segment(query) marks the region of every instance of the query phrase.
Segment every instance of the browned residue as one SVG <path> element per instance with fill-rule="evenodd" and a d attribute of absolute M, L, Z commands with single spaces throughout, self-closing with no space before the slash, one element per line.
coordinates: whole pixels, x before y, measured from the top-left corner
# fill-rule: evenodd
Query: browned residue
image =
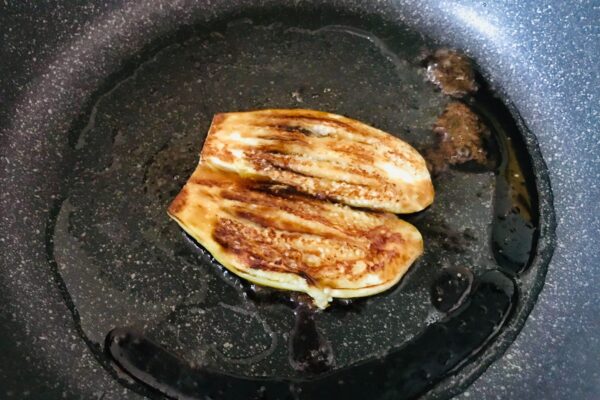
<path fill-rule="evenodd" d="M 457 52 L 446 49 L 439 49 L 433 55 L 428 58 L 427 73 L 428 78 L 434 83 L 439 86 L 443 93 L 455 97 L 461 97 L 468 93 L 477 91 L 478 87 L 475 81 L 475 75 L 471 63 L 467 57 Z"/>
<path fill-rule="evenodd" d="M 484 146 L 484 139 L 489 133 L 487 128 L 469 107 L 459 102 L 451 102 L 446 108 L 442 114 L 437 120 L 433 128 L 436 135 L 436 144 L 424 153 L 431 173 L 436 175 L 444 171 L 451 165 L 457 165 L 472 161 L 482 165 L 487 163 L 487 153 Z"/>

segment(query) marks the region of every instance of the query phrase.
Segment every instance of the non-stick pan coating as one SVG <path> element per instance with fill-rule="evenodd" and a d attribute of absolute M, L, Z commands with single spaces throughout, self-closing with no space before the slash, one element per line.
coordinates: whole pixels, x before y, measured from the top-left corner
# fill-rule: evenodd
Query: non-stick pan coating
<path fill-rule="evenodd" d="M 429 210 L 409 218 L 423 231 L 427 253 L 397 288 L 371 299 L 359 300 L 350 306 L 338 305 L 314 318 L 317 331 L 332 353 L 332 364 L 315 374 L 293 368 L 294 310 L 286 304 L 248 299 L 248 287 L 227 274 L 168 220 L 163 210 L 191 172 L 212 115 L 220 111 L 296 107 L 321 109 L 351 116 L 390 132 L 423 150 L 434 141 L 430 128 L 450 100 L 424 78 L 423 59 L 436 45 L 401 26 L 385 24 L 380 20 L 308 13 L 270 14 L 251 12 L 190 30 L 160 43 L 143 55 L 141 60 L 110 78 L 71 127 L 70 157 L 63 174 L 67 186 L 50 207 L 46 236 L 47 261 L 78 325 L 78 332 L 104 368 L 119 377 L 109 353 L 115 335 L 140 335 L 195 366 L 188 373 L 196 379 L 213 381 L 212 395 L 231 398 L 254 392 L 281 397 L 281 382 L 293 382 L 289 388 L 295 397 L 312 398 L 318 393 L 345 393 L 359 397 L 365 394 L 410 398 L 422 394 L 468 362 L 473 371 L 487 362 L 475 359 L 527 306 L 521 302 L 533 295 L 537 281 L 517 278 L 515 274 L 545 268 L 535 253 L 516 269 L 499 261 L 493 249 L 492 232 L 498 217 L 500 163 L 487 171 L 451 170 L 436 180 L 437 200 Z M 463 268 L 476 279 L 463 306 L 449 314 L 435 310 L 429 297 L 444 268 Z M 484 94 L 469 100 L 499 137 L 510 137 L 523 147 L 518 128 L 498 100 Z M 536 229 L 547 229 L 548 217 L 538 210 L 537 195 L 544 178 L 541 170 L 539 177 L 527 176 Z M 141 384 L 120 380 L 133 389 L 151 395 Z M 502 139 L 497 139 L 498 160 L 505 156 Z M 177 380 L 165 381 L 170 390 L 182 390 Z M 529 169 L 533 162 L 521 151 L 518 156 Z M 248 384 L 240 385 L 226 375 L 237 375 Z M 443 393 L 441 385 L 433 393 Z"/>

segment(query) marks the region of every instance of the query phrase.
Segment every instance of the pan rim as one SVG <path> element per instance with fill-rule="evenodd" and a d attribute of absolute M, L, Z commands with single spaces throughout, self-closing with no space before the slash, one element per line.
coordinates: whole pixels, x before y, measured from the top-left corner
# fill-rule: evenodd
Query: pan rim
<path fill-rule="evenodd" d="M 439 383 L 424 396 L 424 398 L 445 398 L 446 394 L 452 396 L 462 391 L 496 360 L 502 355 L 514 340 L 523 326 L 527 317 L 533 308 L 536 300 L 542 288 L 547 270 L 556 242 L 556 220 L 553 203 L 549 174 L 534 134 L 528 130 L 516 107 L 508 100 L 504 100 L 507 105 L 519 127 L 536 173 L 535 185 L 540 200 L 538 207 L 540 214 L 539 226 L 540 234 L 537 246 L 536 256 L 529 271 L 535 271 L 535 275 L 525 274 L 523 279 L 530 279 L 534 281 L 534 285 L 528 299 L 518 303 L 522 306 L 517 308 L 513 318 L 494 340 L 492 344 L 480 354 L 479 361 L 476 366 L 472 363 L 465 366 L 455 375 L 449 377 Z M 16 133 L 20 124 L 16 122 L 13 128 Z M 8 143 L 11 136 L 9 131 L 5 138 Z M 27 122 L 28 115 L 26 114 L 20 116 Z M 35 85 L 31 89 L 34 94 L 38 89 Z M 30 96 L 37 98 L 35 94 L 31 95 L 24 95 L 24 99 Z M 7 149 L 10 146 L 2 146 Z M 461 381 L 457 385 L 456 380 Z M 64 165 L 61 161 L 59 164 Z"/>

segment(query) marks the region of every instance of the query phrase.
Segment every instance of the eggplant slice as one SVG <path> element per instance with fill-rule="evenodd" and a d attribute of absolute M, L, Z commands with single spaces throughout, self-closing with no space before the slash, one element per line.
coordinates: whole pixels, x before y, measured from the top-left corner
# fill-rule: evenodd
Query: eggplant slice
<path fill-rule="evenodd" d="M 433 202 L 434 190 L 425 160 L 413 147 L 392 135 L 352 119 L 329 113 L 310 110 L 295 109 L 291 110 L 271 110 L 218 114 L 214 118 L 201 155 L 203 160 L 223 169 L 238 173 L 242 176 L 274 180 L 316 197 L 341 202 L 352 206 L 396 213 L 411 213 L 421 211 Z"/>
<path fill-rule="evenodd" d="M 381 292 L 396 284 L 423 250 L 422 236 L 415 227 L 389 213 L 362 211 L 342 204 L 327 202 L 299 192 L 289 186 L 270 181 L 245 179 L 234 173 L 220 170 L 201 161 L 194 173 L 169 207 L 168 213 L 182 228 L 202 245 L 224 266 L 236 275 L 258 284 L 281 289 L 304 292 L 311 296 L 318 307 L 325 308 L 333 298 L 348 298 L 368 296 Z"/>
<path fill-rule="evenodd" d="M 398 282 L 423 250 L 422 236 L 414 226 L 397 218 L 392 212 L 415 212 L 427 207 L 433 200 L 433 187 L 424 159 L 408 144 L 384 132 L 342 116 L 310 110 L 265 110 L 261 111 L 218 114 L 214 118 L 202 151 L 198 167 L 168 209 L 169 215 L 231 272 L 256 284 L 307 293 L 318 307 L 325 308 L 333 298 L 348 298 L 368 296 L 384 291 Z"/>

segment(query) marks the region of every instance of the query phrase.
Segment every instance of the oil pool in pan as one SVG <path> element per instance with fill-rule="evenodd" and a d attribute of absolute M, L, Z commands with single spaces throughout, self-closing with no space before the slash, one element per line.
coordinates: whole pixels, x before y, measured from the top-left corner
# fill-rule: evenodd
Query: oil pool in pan
<path fill-rule="evenodd" d="M 537 209 L 532 171 L 517 128 L 503 104 L 480 82 L 481 89 L 458 100 L 445 95 L 426 79 L 423 54 L 434 48 L 413 32 L 397 28 L 381 34 L 385 40 L 361 30 L 338 25 L 321 27 L 299 24 L 302 28 L 240 20 L 165 47 L 96 101 L 75 145 L 77 154 L 68 194 L 51 222 L 50 261 L 63 284 L 81 334 L 101 363 L 125 384 L 147 395 L 155 393 L 140 382 L 176 398 L 289 398 L 315 398 L 316 394 L 350 398 L 379 397 L 414 398 L 463 366 L 491 341 L 510 317 L 522 289 L 513 278 L 528 267 L 536 241 Z M 435 145 L 434 123 L 449 103 L 457 100 L 471 107 L 492 133 L 486 146 L 492 161 L 487 167 L 468 165 L 453 167 L 435 177 L 436 201 L 427 211 L 405 217 L 424 234 L 425 254 L 396 288 L 372 298 L 337 302 L 324 312 L 313 313 L 300 298 L 248 285 L 225 271 L 168 220 L 164 210 L 192 171 L 213 113 L 262 108 L 314 108 L 347 115 L 395 134 L 423 151 Z"/>

